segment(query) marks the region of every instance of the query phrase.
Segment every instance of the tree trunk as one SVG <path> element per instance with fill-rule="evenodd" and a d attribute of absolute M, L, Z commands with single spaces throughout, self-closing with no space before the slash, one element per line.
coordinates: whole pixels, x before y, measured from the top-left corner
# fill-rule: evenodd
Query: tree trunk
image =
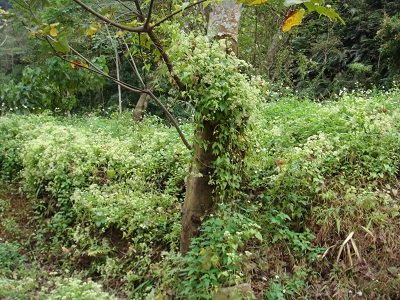
<path fill-rule="evenodd" d="M 196 135 L 200 140 L 208 145 L 206 149 L 196 144 L 193 147 L 193 155 L 189 174 L 187 178 L 186 187 L 186 194 L 183 208 L 180 250 L 183 255 L 189 250 L 190 242 L 191 238 L 198 236 L 198 227 L 201 223 L 201 219 L 204 214 L 212 208 L 214 202 L 213 199 L 213 186 L 209 182 L 213 170 L 211 166 L 215 158 L 212 154 L 211 145 L 215 139 L 214 134 L 214 126 L 209 122 L 203 121 L 203 128 L 200 129 L 200 125 L 196 130 Z"/>
<path fill-rule="evenodd" d="M 107 31 L 110 42 L 112 44 L 114 51 L 115 58 L 116 74 L 117 80 L 120 81 L 120 62 L 119 57 L 118 50 L 114 42 L 113 43 L 113 39 L 111 36 L 108 26 L 106 26 Z M 118 84 L 117 86 L 118 90 L 118 111 L 121 115 L 122 111 L 122 96 L 121 85 Z"/>
<path fill-rule="evenodd" d="M 214 173 L 213 165 L 216 157 L 212 155 L 212 145 L 215 141 L 214 129 L 218 127 L 218 124 L 212 124 L 208 121 L 204 121 L 196 128 L 196 136 L 199 142 L 193 146 L 193 156 L 190 169 L 186 184 L 186 194 L 182 214 L 182 228 L 180 244 L 180 251 L 184 256 L 189 250 L 191 238 L 198 236 L 198 228 L 201 224 L 202 218 L 206 213 L 211 211 L 214 204 L 213 194 L 214 186 L 209 183 L 210 179 L 210 175 Z M 241 5 L 236 4 L 236 1 L 223 0 L 220 4 L 216 4 L 211 6 L 208 23 L 208 35 L 218 39 L 225 39 L 227 52 L 237 54 L 237 39 L 241 9 Z M 206 150 L 201 146 L 206 145 Z"/>
<path fill-rule="evenodd" d="M 151 97 L 146 93 L 142 93 L 140 96 L 138 101 L 133 112 L 132 117 L 134 121 L 139 122 L 143 119 L 144 114 L 146 111 L 148 104 L 149 101 Z M 147 88 L 150 89 L 152 91 L 154 86 L 155 85 L 151 82 L 146 85 L 146 90 Z"/>
<path fill-rule="evenodd" d="M 207 31 L 207 34 L 217 39 L 226 39 L 227 45 L 226 49 L 228 53 L 233 53 L 237 55 L 238 49 L 238 40 L 239 24 L 241 13 L 242 8 L 241 4 L 237 4 L 235 0 L 224 0 L 219 4 L 216 3 L 211 5 L 209 15 Z"/>
<path fill-rule="evenodd" d="M 132 117 L 134 121 L 139 122 L 143 119 L 144 114 L 147 108 L 148 102 L 150 100 L 150 96 L 148 94 L 144 93 L 142 93 L 135 107 Z"/>

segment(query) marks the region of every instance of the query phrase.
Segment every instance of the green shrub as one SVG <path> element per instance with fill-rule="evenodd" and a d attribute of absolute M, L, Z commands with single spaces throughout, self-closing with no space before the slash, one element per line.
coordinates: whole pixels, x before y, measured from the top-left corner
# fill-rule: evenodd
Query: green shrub
<path fill-rule="evenodd" d="M 3 134 L 13 134 L 19 143 L 20 150 L 17 158 L 20 164 L 22 189 L 29 194 L 33 201 L 39 228 L 34 238 L 44 251 L 62 259 L 64 263 L 77 262 L 90 265 L 86 272 L 99 274 L 106 279 L 113 278 L 134 284 L 142 283 L 147 280 L 148 269 L 154 262 L 153 256 L 160 251 L 165 250 L 176 249 L 179 241 L 181 205 L 184 195 L 184 178 L 188 167 L 189 155 L 183 144 L 177 142 L 178 137 L 173 129 L 165 126 L 157 119 L 147 119 L 141 124 L 132 124 L 124 116 L 112 122 L 97 118 L 61 121 L 47 116 L 30 116 L 17 118 L 10 115 L 2 120 L 6 130 Z M 127 255 L 121 257 L 114 243 L 126 246 Z M 120 274 L 127 268 L 133 273 Z M 12 128 L 13 122 L 19 126 Z M 190 126 L 185 129 L 191 130 Z"/>
<path fill-rule="evenodd" d="M 37 284 L 35 275 L 26 267 L 27 260 L 27 256 L 22 254 L 23 250 L 22 246 L 15 242 L 11 242 L 0 240 L 0 298 L 3 299 L 25 299 L 26 296 L 37 289 Z"/>
<path fill-rule="evenodd" d="M 92 300 L 112 300 L 117 298 L 103 291 L 102 290 L 102 286 L 99 284 L 94 282 L 90 279 L 86 281 L 76 278 L 56 278 L 55 283 L 54 281 L 55 287 L 49 294 L 47 289 L 43 289 L 45 293 L 42 299 L 53 300 L 61 299 Z"/>
<path fill-rule="evenodd" d="M 10 181 L 17 180 L 19 176 L 19 173 L 22 169 L 22 162 L 19 154 L 21 147 L 21 140 L 19 140 L 17 136 L 19 132 L 19 127 L 21 126 L 21 122 L 15 117 L 11 117 L 9 118 L 0 118 L 0 137 L 2 141 L 0 144 L 0 178 L 5 181 Z"/>
<path fill-rule="evenodd" d="M 183 259 L 182 263 L 184 267 L 181 273 L 183 279 L 181 295 L 190 299 L 212 299 L 214 293 L 219 287 L 236 285 L 248 279 L 244 271 L 244 265 L 250 260 L 252 253 L 248 251 L 244 251 L 245 244 L 255 239 L 262 241 L 262 237 L 260 233 L 260 226 L 243 214 L 234 210 L 239 208 L 233 206 L 220 204 L 214 216 L 203 222 L 200 230 L 201 234 L 198 238 L 193 238 L 190 250 Z"/>
<path fill-rule="evenodd" d="M 257 122 L 258 130 L 252 131 L 255 151 L 248 156 L 251 169 L 249 176 L 253 179 L 252 183 L 264 188 L 263 198 L 267 201 L 272 201 L 279 211 L 286 213 L 290 218 L 304 218 L 309 210 L 310 205 L 318 198 L 329 194 L 332 185 L 336 188 L 351 186 L 364 188 L 378 180 L 389 180 L 395 178 L 399 171 L 398 167 L 400 144 L 398 132 L 400 115 L 396 103 L 397 95 L 395 91 L 386 95 L 373 97 L 352 95 L 345 95 L 340 102 L 330 102 L 319 104 L 289 99 L 263 106 L 264 112 L 259 116 L 267 116 Z M 389 101 L 390 96 L 393 100 Z"/>
<path fill-rule="evenodd" d="M 0 110 L 4 112 L 12 112 L 25 113 L 38 112 L 46 110 L 50 110 L 54 113 L 66 113 L 76 106 L 77 96 L 80 94 L 99 89 L 104 83 L 104 78 L 97 74 L 71 68 L 70 63 L 66 62 L 56 56 L 47 59 L 42 67 L 37 67 L 33 69 L 29 67 L 25 67 L 22 73 L 21 82 L 15 83 L 12 79 L 9 83 L 0 85 Z M 102 56 L 93 59 L 92 62 L 101 70 L 108 72 L 108 69 L 105 63 L 105 58 Z"/>
<path fill-rule="evenodd" d="M 216 289 L 251 281 L 264 288 L 263 296 L 270 298 L 299 298 L 309 294 L 310 290 L 326 284 L 325 295 L 331 295 L 330 284 L 338 277 L 343 288 L 349 286 L 347 275 L 333 268 L 341 241 L 354 231 L 353 240 L 363 257 L 376 268 L 382 260 L 394 266 L 397 260 L 380 249 L 389 244 L 395 252 L 400 210 L 398 203 L 398 184 L 400 143 L 399 130 L 399 90 L 382 93 L 362 92 L 350 94 L 344 91 L 336 102 L 316 103 L 289 98 L 259 105 L 258 114 L 254 115 L 254 128 L 248 136 L 254 151 L 248 151 L 246 157 L 247 167 L 240 193 L 241 203 L 221 206 L 201 227 L 201 235 L 193 241 L 191 250 L 184 258 L 174 254 L 178 249 L 182 200 L 184 196 L 184 178 L 187 172 L 190 154 L 180 142 L 175 132 L 154 118 L 145 119 L 142 124 L 131 124 L 128 114 L 109 120 L 95 118 L 60 120 L 45 115 L 18 117 L 11 115 L 0 118 L 0 136 L 5 141 L 0 147 L 2 179 L 12 178 L 21 180 L 22 190 L 28 192 L 36 208 L 36 220 L 39 228 L 31 238 L 39 253 L 45 253 L 60 265 L 78 271 L 82 268 L 89 277 L 95 275 L 107 285 L 107 290 L 116 287 L 129 298 L 186 297 L 184 296 L 211 298 Z M 17 258 L 19 245 L 10 244 L 2 248 L 4 258 L 2 270 L 5 274 L 0 280 L 1 297 L 19 297 L 37 288 L 34 280 L 12 278 L 14 270 L 25 262 Z M 59 281 L 53 297 L 69 293 L 74 288 L 84 294 L 86 281 Z M 385 287 L 385 293 L 396 296 L 396 279 Z M 365 292 L 374 290 L 380 284 L 359 282 Z M 330 278 L 319 278 L 320 267 L 331 270 Z M 8 202 L 2 201 L 1 218 L 11 207 Z M 0 224 L 11 229 L 17 226 L 13 223 L 1 220 Z M 20 175 L 8 175 L 14 167 L 21 170 Z M 254 276 L 245 266 L 255 263 Z M 262 286 L 259 274 L 269 280 Z M 194 129 L 189 125 L 182 128 L 189 133 Z M 345 258 L 338 263 L 347 264 Z"/>

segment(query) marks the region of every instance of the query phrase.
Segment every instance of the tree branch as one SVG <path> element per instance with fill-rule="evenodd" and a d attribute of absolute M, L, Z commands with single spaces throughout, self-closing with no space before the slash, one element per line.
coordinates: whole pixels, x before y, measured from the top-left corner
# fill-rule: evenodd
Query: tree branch
<path fill-rule="evenodd" d="M 180 91 L 184 91 L 187 89 L 186 88 L 179 78 L 175 73 L 174 75 L 173 66 L 170 60 L 161 43 L 157 37 L 155 35 L 152 29 L 150 27 L 148 32 L 147 30 L 147 33 L 150 38 L 154 44 L 160 52 L 162 57 L 164 61 L 167 66 L 169 72 L 177 84 Z"/>
<path fill-rule="evenodd" d="M 169 19 L 182 12 L 192 7 L 207 1 L 209 0 L 201 0 L 187 6 L 187 7 L 180 9 L 168 15 L 162 19 L 151 26 L 151 28 L 154 28 L 158 26 Z"/>
<path fill-rule="evenodd" d="M 129 53 L 129 58 L 131 59 L 127 61 L 130 63 L 131 67 L 135 73 L 135 74 L 138 78 L 140 82 L 144 89 L 146 86 L 138 70 L 135 62 L 130 51 L 129 52 L 129 47 L 126 42 L 125 40 L 123 41 L 126 48 L 127 53 Z"/>
<path fill-rule="evenodd" d="M 179 126 L 173 117 L 168 110 L 159 100 L 148 88 L 145 92 L 156 102 L 168 117 L 177 131 L 183 143 L 184 143 L 188 150 L 192 150 L 192 148 L 186 139 L 184 135 Z"/>
<path fill-rule="evenodd" d="M 140 33 L 142 32 L 146 32 L 145 28 L 143 26 L 135 27 L 126 26 L 119 23 L 115 22 L 108 18 L 102 15 L 91 8 L 84 3 L 79 0 L 72 0 L 75 2 L 79 5 L 84 9 L 101 20 L 107 23 L 108 24 L 123 30 L 130 32 L 136 32 Z"/>
<path fill-rule="evenodd" d="M 128 10 L 138 16 L 138 13 L 136 12 L 120 0 L 115 0 Z"/>
<path fill-rule="evenodd" d="M 154 4 L 154 0 L 151 0 L 150 3 L 148 12 L 145 22 L 143 26 L 146 30 L 147 31 L 149 29 L 149 25 L 151 18 L 153 8 Z"/>
<path fill-rule="evenodd" d="M 3 41 L 0 45 L 0 47 L 3 46 L 6 41 L 8 37 L 8 35 L 6 35 L 4 40 Z"/>
<path fill-rule="evenodd" d="M 188 150 L 192 149 L 185 137 L 177 122 L 168 110 L 161 102 L 152 92 L 146 85 L 144 89 L 136 88 L 111 76 L 107 74 L 96 66 L 76 50 L 70 46 L 71 51 L 77 55 L 82 59 L 89 65 L 93 68 L 90 68 L 81 64 L 67 59 L 61 55 L 55 50 L 48 37 L 43 38 L 49 43 L 54 53 L 63 60 L 65 61 L 103 76 L 124 88 L 130 91 L 137 93 L 145 93 L 149 95 L 163 111 L 166 115 L 177 131 L 183 143 L 184 143 Z M 143 82 L 143 80 L 138 72 L 137 74 L 140 81 Z"/>

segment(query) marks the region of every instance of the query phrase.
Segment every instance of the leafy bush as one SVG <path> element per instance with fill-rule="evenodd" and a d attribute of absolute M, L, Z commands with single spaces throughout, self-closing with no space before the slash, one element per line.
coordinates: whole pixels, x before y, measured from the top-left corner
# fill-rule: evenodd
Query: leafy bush
<path fill-rule="evenodd" d="M 7 156 L 11 162 L 20 164 L 21 171 L 21 181 L 25 190 L 33 200 L 36 212 L 36 218 L 41 224 L 34 239 L 45 247 L 41 251 L 51 252 L 67 261 L 90 264 L 89 272 L 96 273 L 107 278 L 119 277 L 123 281 L 136 283 L 145 280 L 149 266 L 154 263 L 153 256 L 163 249 L 176 249 L 179 240 L 181 203 L 184 196 L 184 178 L 189 160 L 189 154 L 183 145 L 176 142 L 177 137 L 174 130 L 165 126 L 157 119 L 147 119 L 141 124 L 131 125 L 125 117 L 112 123 L 96 118 L 77 121 L 73 119 L 63 123 L 49 116 L 10 117 L 2 118 L 3 135 L 14 135 L 19 144 L 20 151 L 16 157 Z M 113 243 L 126 246 L 127 255 L 120 257 Z M 128 267 L 135 275 L 130 273 L 121 277 L 120 272 Z M 5 149 L 0 154 L 6 156 Z M 3 159 L 3 165 L 8 161 Z M 48 222 L 41 222 L 44 218 Z M 13 144 L 10 148 L 17 147 Z"/>
<path fill-rule="evenodd" d="M 46 59 L 45 65 L 41 68 L 34 68 L 26 67 L 23 71 L 21 81 L 17 83 L 13 81 L 0 86 L 0 103 L 2 112 L 17 112 L 21 113 L 38 112 L 48 109 L 55 113 L 65 113 L 70 111 L 76 104 L 78 94 L 83 94 L 91 90 L 99 89 L 104 84 L 104 78 L 99 75 L 88 72 L 73 69 L 69 63 L 63 61 L 57 57 Z M 98 57 L 93 59 L 92 63 L 101 69 L 107 72 L 107 68 L 104 57 Z"/>
<path fill-rule="evenodd" d="M 242 179 L 241 175 L 242 159 L 242 154 L 246 152 L 247 146 L 245 135 L 250 126 L 252 115 L 256 103 L 260 101 L 259 79 L 255 77 L 254 82 L 244 73 L 239 71 L 250 67 L 243 61 L 238 59 L 233 55 L 229 55 L 229 44 L 224 40 L 215 41 L 205 36 L 186 35 L 180 28 L 173 26 L 167 30 L 171 33 L 172 44 L 169 50 L 170 59 L 186 90 L 182 92 L 177 89 L 171 89 L 170 94 L 174 97 L 184 96 L 194 106 L 194 121 L 199 132 L 211 130 L 212 140 L 201 138 L 197 133 L 195 143 L 211 153 L 216 159 L 212 159 L 209 167 L 211 171 L 211 182 L 215 187 L 213 192 L 216 197 L 222 200 L 235 198 L 240 187 Z M 165 66 L 160 70 L 166 74 Z"/>
<path fill-rule="evenodd" d="M 397 265 L 400 208 L 398 203 L 400 136 L 399 90 L 381 93 L 366 91 L 350 93 L 344 90 L 336 102 L 316 103 L 289 97 L 259 105 L 248 140 L 254 151 L 247 151 L 244 183 L 240 188 L 240 204 L 221 205 L 201 227 L 201 235 L 193 241 L 191 250 L 184 258 L 175 254 L 179 238 L 181 205 L 184 194 L 184 181 L 190 154 L 179 141 L 175 132 L 156 119 L 148 118 L 141 124 L 131 125 L 129 114 L 106 120 L 96 117 L 62 120 L 47 116 L 7 116 L 0 118 L 0 138 L 5 142 L 0 145 L 0 160 L 2 178 L 18 179 L 36 207 L 36 221 L 38 227 L 29 243 L 37 247 L 38 261 L 43 260 L 47 267 L 49 261 L 78 273 L 83 269 L 82 277 L 95 276 L 109 292 L 115 287 L 129 298 L 181 298 L 186 296 L 210 298 L 220 288 L 251 281 L 262 298 L 300 298 L 319 294 L 328 297 L 337 292 L 341 298 L 348 297 L 348 290 L 361 291 L 368 297 L 378 290 L 394 299 L 398 296 L 398 278 L 391 275 L 386 268 Z M 16 280 L 12 277 L 19 265 L 24 267 L 25 259 L 18 255 L 22 246 L 14 243 L 2 246 L 4 276 L 0 280 L 1 297 L 18 297 L 38 288 L 34 274 Z M 70 293 L 73 286 L 77 293 L 86 292 L 86 280 L 58 280 L 54 298 Z M 358 254 L 378 281 L 365 279 L 363 272 L 357 273 Z M 346 251 L 340 251 L 340 247 L 350 233 L 353 237 Z M 3 201 L 0 218 L 10 211 L 10 202 Z M 1 220 L 0 224 L 11 232 L 17 225 Z M 183 126 L 184 131 L 193 132 L 193 126 Z M 52 286 L 49 282 L 47 292 L 51 292 Z"/>
<path fill-rule="evenodd" d="M 382 231 L 398 232 L 398 219 L 400 215 L 400 207 L 398 203 L 398 186 L 400 142 L 399 133 L 399 89 L 375 95 L 372 91 L 362 91 L 350 94 L 344 91 L 339 101 L 320 104 L 289 98 L 261 106 L 261 113 L 252 132 L 252 140 L 255 150 L 248 155 L 250 189 L 251 193 L 250 198 L 259 209 L 255 221 L 261 226 L 264 239 L 275 244 L 268 252 L 270 256 L 280 256 L 285 247 L 290 247 L 289 267 L 300 264 L 307 258 L 311 262 L 317 260 L 321 270 L 329 269 L 337 263 L 348 267 L 354 265 L 358 254 L 376 268 L 375 272 L 381 272 L 378 266 L 382 260 L 395 264 L 394 256 L 390 258 L 385 254 L 377 250 L 376 243 L 380 244 L 393 243 L 392 238 L 383 234 L 382 239 L 378 238 Z M 349 249 L 347 254 L 340 253 L 339 246 L 352 232 L 354 235 L 352 240 L 357 250 Z M 278 280 L 272 287 L 270 295 L 288 288 L 286 283 L 291 283 L 293 278 L 287 278 L 284 284 Z M 365 291 L 372 293 L 374 282 L 358 282 Z M 396 295 L 395 282 L 391 288 L 385 288 L 385 294 Z M 332 279 L 346 275 L 332 269 Z M 288 272 L 282 267 L 279 276 Z M 349 282 L 343 282 L 343 286 L 349 287 Z M 325 257 L 320 262 L 318 257 Z M 317 285 L 327 279 L 323 278 Z"/>
<path fill-rule="evenodd" d="M 17 137 L 21 123 L 18 119 L 14 117 L 15 118 L 0 118 L 0 133 L 2 141 L 0 145 L 0 175 L 2 180 L 7 181 L 11 181 L 17 179 L 22 168 L 22 162 L 19 154 L 21 146 L 21 141 Z"/>
<path fill-rule="evenodd" d="M 22 246 L 15 242 L 3 241 L 1 237 L 0 238 L 0 298 L 5 299 L 9 297 L 14 299 L 22 299 L 26 297 L 28 293 L 36 289 L 37 285 L 35 275 L 28 271 L 24 270 L 24 266 L 27 260 L 26 255 L 20 255 L 23 249 Z"/>
<path fill-rule="evenodd" d="M 64 299 L 89 300 L 113 300 L 117 298 L 103 291 L 102 292 L 102 287 L 100 284 L 96 283 L 89 279 L 88 281 L 83 281 L 77 278 L 57 278 L 55 281 L 55 288 L 49 293 L 44 289 L 47 295 L 42 295 L 43 299 L 51 300 Z"/>
<path fill-rule="evenodd" d="M 389 62 L 387 67 L 392 80 L 400 81 L 399 64 L 399 59 L 400 47 L 398 42 L 399 38 L 400 30 L 400 14 L 398 13 L 395 15 L 390 17 L 386 14 L 380 28 L 380 29 L 377 33 L 376 38 L 381 44 L 380 49 L 385 58 L 387 58 Z"/>
<path fill-rule="evenodd" d="M 218 287 L 236 285 L 247 279 L 244 273 L 244 264 L 250 260 L 252 253 L 248 251 L 244 251 L 245 244 L 255 239 L 262 241 L 262 237 L 260 231 L 260 226 L 240 212 L 236 211 L 234 207 L 220 204 L 216 214 L 204 222 L 201 227 L 201 236 L 192 240 L 191 248 L 182 261 L 184 267 L 181 273 L 183 278 L 181 295 L 187 296 L 191 299 L 212 299 L 214 291 L 217 291 Z"/>

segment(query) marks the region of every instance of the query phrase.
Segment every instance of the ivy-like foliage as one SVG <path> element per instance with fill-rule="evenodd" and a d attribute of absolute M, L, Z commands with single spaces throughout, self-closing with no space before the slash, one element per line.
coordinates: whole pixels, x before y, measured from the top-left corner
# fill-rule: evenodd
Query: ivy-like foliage
<path fill-rule="evenodd" d="M 214 128 L 214 142 L 207 144 L 199 139 L 195 142 L 205 149 L 211 146 L 212 152 L 216 159 L 211 167 L 214 171 L 211 177 L 211 183 L 215 185 L 215 194 L 222 199 L 232 198 L 240 186 L 242 178 L 241 171 L 243 157 L 247 149 L 246 131 L 250 125 L 251 115 L 258 100 L 260 92 L 256 84 L 242 71 L 249 67 L 245 62 L 238 59 L 234 56 L 226 53 L 225 41 L 216 41 L 204 36 L 187 35 L 178 30 L 174 30 L 169 53 L 175 71 L 187 89 L 179 95 L 177 90 L 173 90 L 172 94 L 186 98 L 195 108 L 194 120 L 200 130 L 206 121 Z"/>

